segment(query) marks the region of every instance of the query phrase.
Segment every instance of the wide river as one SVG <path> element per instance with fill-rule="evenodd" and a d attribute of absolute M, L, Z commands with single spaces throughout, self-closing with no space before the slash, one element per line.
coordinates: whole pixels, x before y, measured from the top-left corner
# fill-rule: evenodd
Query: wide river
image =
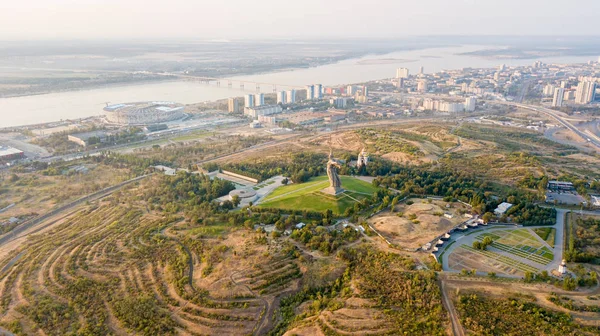
<path fill-rule="evenodd" d="M 254 86 L 246 85 L 247 92 L 236 88 L 230 88 L 224 83 L 219 87 L 188 81 L 170 81 L 165 82 L 106 87 L 93 89 L 0 99 L 0 128 L 101 115 L 103 107 L 108 103 L 160 100 L 173 101 L 188 104 L 240 96 L 257 90 Z M 409 68 L 411 74 L 416 74 L 422 65 L 426 73 L 470 67 L 480 68 L 497 66 L 503 63 L 507 65 L 528 65 L 533 63 L 534 59 L 520 60 L 497 60 L 457 54 L 461 53 L 485 49 L 485 46 L 472 46 L 449 47 L 396 52 L 383 55 L 369 55 L 356 59 L 349 59 L 337 63 L 310 68 L 231 78 L 233 79 L 293 86 L 303 86 L 307 84 L 320 83 L 324 85 L 334 85 L 363 82 L 372 80 L 395 77 L 395 68 L 402 67 Z M 538 59 L 548 63 L 585 63 L 592 57 L 555 57 Z M 262 85 L 261 90 L 272 93 L 272 86 Z"/>

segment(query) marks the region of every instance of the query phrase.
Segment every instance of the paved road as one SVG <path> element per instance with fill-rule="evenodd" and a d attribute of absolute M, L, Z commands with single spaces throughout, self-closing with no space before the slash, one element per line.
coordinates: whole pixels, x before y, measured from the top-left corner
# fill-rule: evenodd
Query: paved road
<path fill-rule="evenodd" d="M 562 125 L 576 134 L 580 136 L 594 146 L 596 150 L 600 150 L 600 141 L 580 130 L 572 124 L 565 118 L 560 115 L 559 112 L 540 106 L 529 105 L 513 102 L 488 100 L 485 102 L 492 104 L 498 104 L 505 105 L 514 106 L 533 111 L 543 113 L 549 116 L 557 121 Z"/>
<path fill-rule="evenodd" d="M 564 236 L 565 223 L 564 218 L 566 213 L 570 211 L 565 209 L 557 209 L 557 222 L 555 226 L 553 226 L 556 230 L 554 247 L 549 246 L 544 242 L 545 245 L 553 250 L 554 258 L 552 262 L 544 267 L 549 271 L 553 269 L 557 269 L 563 258 Z M 453 241 L 456 242 L 451 246 L 446 248 L 442 260 L 443 270 L 447 272 L 458 272 L 458 270 L 454 270 L 449 268 L 448 256 L 458 247 L 463 244 L 471 246 L 474 241 L 477 234 L 469 234 L 475 230 L 469 230 L 464 233 L 453 234 L 450 241 L 446 243 L 446 246 Z M 504 252 L 494 250 L 494 252 L 507 255 L 511 258 L 536 267 L 536 268 L 541 266 L 538 264 L 532 264 L 532 261 Z M 492 232 L 498 230 L 504 230 L 514 228 L 516 226 L 492 226 L 487 228 L 477 229 L 480 232 Z M 519 228 L 533 229 L 540 228 L 545 228 L 549 226 L 531 226 L 527 227 L 519 226 Z"/>
<path fill-rule="evenodd" d="M 565 215 L 570 211 L 563 209 L 556 209 L 557 213 L 557 219 L 555 227 L 556 231 L 554 247 L 553 251 L 554 255 L 553 261 L 548 265 L 549 269 L 557 269 L 563 259 L 565 230 Z"/>

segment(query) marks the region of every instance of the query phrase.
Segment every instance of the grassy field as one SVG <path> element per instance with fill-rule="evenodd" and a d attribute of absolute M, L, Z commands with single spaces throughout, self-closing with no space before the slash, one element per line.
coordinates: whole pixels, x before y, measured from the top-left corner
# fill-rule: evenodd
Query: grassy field
<path fill-rule="evenodd" d="M 527 229 L 520 229 L 516 230 L 511 230 L 497 231 L 492 234 L 488 233 L 485 233 L 475 238 L 482 241 L 485 236 L 490 236 L 494 241 L 491 246 L 508 253 L 536 262 L 543 265 L 546 265 L 552 261 L 554 257 L 552 251 L 545 246 Z"/>
<path fill-rule="evenodd" d="M 346 208 L 353 206 L 354 203 L 372 195 L 376 188 L 369 183 L 347 176 L 341 176 L 342 186 L 346 191 L 343 194 L 336 196 L 329 195 L 319 192 L 330 185 L 326 176 L 319 176 L 305 183 L 288 185 L 280 187 L 274 190 L 259 206 L 271 208 L 277 208 L 299 210 L 323 211 L 330 209 L 336 214 L 342 214 Z"/>
<path fill-rule="evenodd" d="M 556 230 L 557 229 L 548 227 L 549 228 L 542 228 L 534 229 L 534 232 L 539 236 L 551 246 L 554 247 Z"/>

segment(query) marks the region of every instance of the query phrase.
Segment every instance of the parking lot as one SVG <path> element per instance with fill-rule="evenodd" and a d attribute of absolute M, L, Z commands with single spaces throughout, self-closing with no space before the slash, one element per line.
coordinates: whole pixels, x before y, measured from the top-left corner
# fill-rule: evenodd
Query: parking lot
<path fill-rule="evenodd" d="M 555 203 L 559 204 L 572 205 L 578 205 L 586 202 L 586 200 L 575 191 L 548 191 L 546 194 L 546 202 L 554 204 Z"/>

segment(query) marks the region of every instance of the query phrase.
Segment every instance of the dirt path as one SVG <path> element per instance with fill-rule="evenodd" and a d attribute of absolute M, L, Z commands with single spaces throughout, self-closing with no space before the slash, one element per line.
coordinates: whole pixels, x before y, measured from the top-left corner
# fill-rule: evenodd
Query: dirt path
<path fill-rule="evenodd" d="M 442 298 L 443 304 L 449 313 L 451 319 L 453 332 L 454 336 L 464 336 L 465 334 L 461 324 L 460 325 L 460 320 L 454 306 L 452 300 L 448 296 L 445 284 L 445 280 L 441 274 L 439 282 L 440 288 L 442 294 Z"/>
<path fill-rule="evenodd" d="M 271 320 L 267 317 L 272 315 L 273 311 L 274 304 L 265 299 L 261 297 L 251 289 L 248 285 L 241 283 L 236 282 L 234 278 L 235 273 L 236 275 L 240 271 L 235 271 L 230 274 L 230 279 L 233 284 L 237 286 L 238 285 L 242 286 L 247 289 L 250 293 L 263 302 L 264 306 L 264 310 L 261 316 L 254 329 L 256 334 L 259 335 L 265 334 L 270 328 L 269 321 Z"/>

